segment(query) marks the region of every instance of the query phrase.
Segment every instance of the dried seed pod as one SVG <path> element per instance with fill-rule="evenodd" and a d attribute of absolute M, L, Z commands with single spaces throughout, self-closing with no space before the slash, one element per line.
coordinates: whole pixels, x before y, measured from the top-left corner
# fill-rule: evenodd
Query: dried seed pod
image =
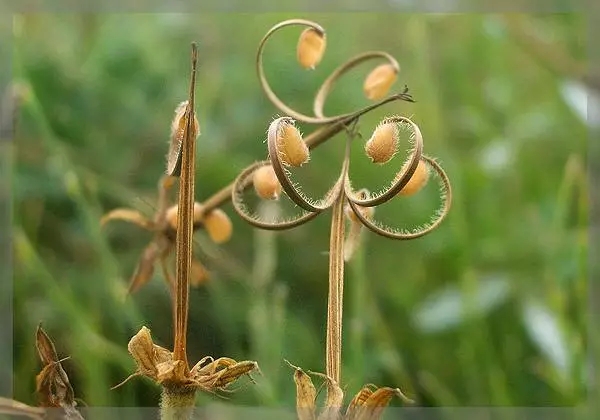
<path fill-rule="evenodd" d="M 389 161 L 393 157 L 397 150 L 399 137 L 397 125 L 391 122 L 384 122 L 376 127 L 371 137 L 365 144 L 365 151 L 367 155 L 374 163 L 383 164 Z"/>
<path fill-rule="evenodd" d="M 217 208 L 204 216 L 203 223 L 212 241 L 218 244 L 226 242 L 231 238 L 233 227 L 232 222 L 225 212 Z"/>
<path fill-rule="evenodd" d="M 420 160 L 416 169 L 412 176 L 406 185 L 402 189 L 398 194 L 402 196 L 409 196 L 413 195 L 419 191 L 427 184 L 429 177 L 429 168 L 426 163 L 422 160 Z"/>
<path fill-rule="evenodd" d="M 177 230 L 178 205 L 174 205 L 169 208 L 166 213 L 165 217 L 169 225 L 172 229 Z M 203 216 L 203 207 L 200 203 L 196 202 L 194 204 L 194 224 L 201 223 Z"/>
<path fill-rule="evenodd" d="M 253 183 L 256 193 L 260 198 L 267 199 L 278 199 L 282 189 L 281 185 L 271 164 L 266 166 L 263 166 L 256 171 L 253 176 Z"/>
<path fill-rule="evenodd" d="M 276 120 L 271 124 L 277 124 L 277 140 L 280 153 L 280 157 L 283 163 L 289 166 L 298 167 L 309 161 L 309 150 L 298 129 L 294 124 L 294 120 L 285 118 L 287 119 Z"/>
<path fill-rule="evenodd" d="M 363 87 L 364 92 L 367 98 L 371 100 L 377 100 L 383 98 L 387 93 L 397 78 L 398 70 L 396 67 L 390 64 L 381 64 L 372 70 L 368 75 L 365 80 Z"/>
<path fill-rule="evenodd" d="M 188 102 L 187 100 L 180 103 L 175 110 L 175 115 L 172 121 L 170 139 L 170 145 L 167 160 L 167 174 L 172 175 L 177 175 L 181 168 L 181 147 L 185 130 L 187 124 L 186 113 Z M 193 121 L 191 137 L 195 140 L 198 136 L 200 131 L 199 123 L 195 113 L 192 109 L 193 117 Z"/>
<path fill-rule="evenodd" d="M 301 66 L 307 69 L 314 69 L 318 65 L 322 58 L 326 47 L 326 38 L 325 33 L 319 31 L 313 28 L 307 28 L 300 35 L 297 47 L 297 59 Z"/>

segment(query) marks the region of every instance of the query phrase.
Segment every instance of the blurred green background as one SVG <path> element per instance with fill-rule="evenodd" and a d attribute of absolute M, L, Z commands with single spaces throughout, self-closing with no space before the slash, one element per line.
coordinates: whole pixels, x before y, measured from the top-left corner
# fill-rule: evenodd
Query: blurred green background
<path fill-rule="evenodd" d="M 187 97 L 190 41 L 198 41 L 200 62 L 197 92 L 197 110 L 202 133 L 198 141 L 196 196 L 200 202 L 230 182 L 247 165 L 266 156 L 265 131 L 273 117 L 280 114 L 261 92 L 253 64 L 257 46 L 267 29 L 285 18 L 302 17 L 318 22 L 328 31 L 327 55 L 314 72 L 301 69 L 294 60 L 299 27 L 282 30 L 266 47 L 265 64 L 271 85 L 283 100 L 309 113 L 316 88 L 334 68 L 352 56 L 367 50 L 385 50 L 398 59 L 402 68 L 395 90 L 407 84 L 417 103 L 393 103 L 362 119 L 359 126 L 365 139 L 384 115 L 399 114 L 412 117 L 424 134 L 426 154 L 437 157 L 451 179 L 454 195 L 452 212 L 438 230 L 416 241 L 393 241 L 365 232 L 362 251 L 347 267 L 344 324 L 343 381 L 349 395 L 366 383 L 399 387 L 424 406 L 552 406 L 582 404 L 586 395 L 586 288 L 587 218 L 585 85 L 579 81 L 585 62 L 585 26 L 581 15 L 417 15 L 379 14 L 27 15 L 15 16 L 14 78 L 25 90 L 14 144 L 15 354 L 15 399 L 34 404 L 34 378 L 40 367 L 32 338 L 40 320 L 55 341 L 78 396 L 90 406 L 156 406 L 160 390 L 146 379 L 136 378 L 117 390 L 109 389 L 135 370 L 125 346 L 142 325 L 148 326 L 159 344 L 171 348 L 171 321 L 168 294 L 159 272 L 139 293 L 124 299 L 128 279 L 151 234 L 121 221 L 99 228 L 101 214 L 117 207 L 130 207 L 152 216 L 156 203 L 156 184 L 164 168 L 170 122 L 176 105 Z M 242 379 L 239 392 L 228 396 L 227 404 L 292 407 L 296 398 L 292 372 L 283 359 L 310 370 L 323 371 L 327 285 L 329 212 L 294 230 L 274 234 L 252 229 L 225 205 L 235 227 L 232 242 L 215 247 L 202 231 L 197 233 L 196 255 L 212 270 L 212 281 L 191 292 L 189 355 L 191 362 L 207 355 L 257 360 L 263 370 L 255 385 Z M 307 191 L 315 196 L 326 191 L 333 181 L 342 143 L 336 139 L 313 151 L 311 163 L 297 172 Z M 381 206 L 376 216 L 396 225 L 426 221 L 436 207 L 436 185 L 432 182 L 422 194 Z M 379 62 L 369 62 L 342 79 L 326 107 L 326 113 L 345 112 L 369 104 L 362 94 L 362 79 Z M 382 186 L 402 163 L 402 155 L 383 168 L 370 164 L 356 143 L 352 169 L 353 185 Z M 198 404 L 220 399 L 202 394 Z M 304 134 L 315 128 L 301 124 Z"/>

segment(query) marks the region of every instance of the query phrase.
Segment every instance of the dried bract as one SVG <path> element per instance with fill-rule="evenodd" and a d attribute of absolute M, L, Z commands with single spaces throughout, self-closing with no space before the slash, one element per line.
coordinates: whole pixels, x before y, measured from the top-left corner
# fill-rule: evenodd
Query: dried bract
<path fill-rule="evenodd" d="M 363 89 L 367 98 L 371 100 L 376 100 L 384 98 L 396 80 L 399 69 L 390 64 L 381 64 L 372 70 L 367 76 L 364 82 Z"/>
<path fill-rule="evenodd" d="M 300 35 L 297 47 L 297 59 L 301 66 L 307 69 L 313 69 L 318 65 L 322 58 L 326 47 L 326 37 L 325 33 L 319 31 L 314 28 L 307 28 Z"/>

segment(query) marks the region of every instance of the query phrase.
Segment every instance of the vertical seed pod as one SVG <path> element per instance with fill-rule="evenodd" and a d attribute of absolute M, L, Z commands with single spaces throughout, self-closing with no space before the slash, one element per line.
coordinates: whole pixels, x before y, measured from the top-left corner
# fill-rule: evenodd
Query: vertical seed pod
<path fill-rule="evenodd" d="M 204 216 L 203 223 L 212 241 L 218 244 L 226 242 L 231 238 L 233 227 L 232 222 L 225 212 L 217 208 Z"/>
<path fill-rule="evenodd" d="M 187 123 L 187 121 L 185 117 L 188 104 L 188 101 L 184 101 L 178 105 L 175 111 L 175 115 L 172 121 L 171 128 L 169 152 L 167 158 L 167 175 L 177 175 L 181 168 L 181 147 Z M 200 130 L 198 121 L 194 111 L 192 110 L 194 120 L 192 126 L 192 138 L 197 139 Z"/>
<path fill-rule="evenodd" d="M 282 189 L 281 185 L 272 166 L 271 165 L 267 165 L 256 170 L 253 176 L 253 184 L 257 195 L 263 199 L 278 199 Z"/>
<path fill-rule="evenodd" d="M 429 168 L 427 164 L 422 160 L 420 160 L 416 169 L 412 176 L 406 185 L 400 191 L 397 195 L 405 196 L 409 196 L 413 195 L 419 191 L 427 184 L 429 177 Z"/>
<path fill-rule="evenodd" d="M 382 64 L 373 69 L 368 75 L 365 80 L 363 87 L 364 92 L 367 98 L 371 100 L 377 100 L 383 98 L 388 92 L 390 88 L 396 80 L 399 69 L 391 64 Z"/>
<path fill-rule="evenodd" d="M 372 135 L 365 145 L 365 151 L 367 155 L 373 163 L 383 164 L 389 161 L 396 153 L 398 145 L 398 139 L 399 135 L 397 125 L 392 122 L 385 122 L 385 121 L 377 126 Z"/>
<path fill-rule="evenodd" d="M 307 28 L 300 35 L 297 47 L 297 59 L 301 66 L 307 69 L 313 69 L 318 65 L 322 58 L 326 47 L 326 38 L 325 33 L 312 28 Z"/>
<path fill-rule="evenodd" d="M 178 212 L 178 205 L 174 205 L 169 208 L 166 213 L 165 217 L 169 226 L 173 229 L 177 231 L 177 226 L 178 220 L 177 222 Z M 194 204 L 194 225 L 198 224 L 202 222 L 203 214 L 203 207 L 200 203 L 196 202 Z"/>
<path fill-rule="evenodd" d="M 284 117 L 274 120 L 269 127 L 269 136 L 276 135 L 277 144 L 280 154 L 280 158 L 283 163 L 288 166 L 298 167 L 309 161 L 309 150 L 298 129 L 294 124 L 294 119 Z"/>

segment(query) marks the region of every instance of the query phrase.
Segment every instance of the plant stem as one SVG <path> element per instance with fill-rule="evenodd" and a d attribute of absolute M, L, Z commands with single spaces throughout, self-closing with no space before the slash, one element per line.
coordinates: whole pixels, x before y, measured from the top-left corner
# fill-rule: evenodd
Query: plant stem
<path fill-rule="evenodd" d="M 327 315 L 326 356 L 326 375 L 334 380 L 339 384 L 341 375 L 342 326 L 343 308 L 344 257 L 344 244 L 345 228 L 344 213 L 345 193 L 342 187 L 333 206 L 330 236 L 329 263 L 329 285 Z M 346 145 L 346 150 L 342 172 L 342 180 L 346 177 L 349 159 L 350 141 Z"/>
<path fill-rule="evenodd" d="M 186 351 L 187 327 L 189 304 L 189 279 L 191 270 L 192 254 L 193 228 L 194 183 L 195 169 L 195 134 L 194 123 L 195 119 L 194 102 L 194 93 L 197 56 L 196 44 L 192 44 L 192 71 L 189 96 L 186 112 L 186 124 L 181 147 L 181 170 L 179 183 L 178 224 L 176 242 L 176 262 L 175 311 L 175 332 L 173 357 L 175 361 L 183 361 L 188 367 Z"/>
<path fill-rule="evenodd" d="M 160 416 L 161 420 L 182 420 L 191 419 L 195 404 L 195 397 L 196 391 L 194 387 L 176 386 L 164 386 L 161 395 Z"/>

